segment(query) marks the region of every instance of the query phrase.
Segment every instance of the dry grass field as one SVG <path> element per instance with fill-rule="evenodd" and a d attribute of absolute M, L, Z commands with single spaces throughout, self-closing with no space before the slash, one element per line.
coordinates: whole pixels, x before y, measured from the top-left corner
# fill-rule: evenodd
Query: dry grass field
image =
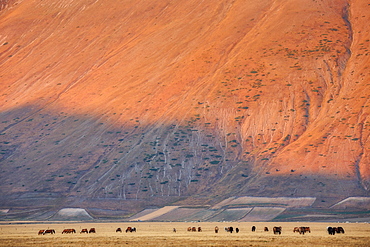
<path fill-rule="evenodd" d="M 3 222 L 0 226 L 0 246 L 54 246 L 100 246 L 211 246 L 324 246 L 370 246 L 370 224 L 360 223 L 334 224 L 330 223 L 281 223 L 259 222 L 219 222 L 215 223 L 205 222 L 176 222 L 170 223 L 148 222 L 96 223 L 70 223 L 66 222 L 60 223 L 7 223 Z M 327 225 L 336 226 L 341 226 L 346 230 L 345 234 L 337 234 L 333 236 L 327 234 L 326 229 Z M 294 226 L 310 226 L 311 232 L 304 235 L 293 233 Z M 55 229 L 56 233 L 52 235 L 38 235 L 38 231 L 42 229 Z M 239 227 L 240 233 L 230 233 L 223 231 L 226 226 Z M 90 229 L 92 227 L 96 228 L 96 233 L 86 234 L 80 234 L 81 229 L 86 228 Z M 282 226 L 282 235 L 274 235 L 272 231 L 273 226 Z M 75 234 L 61 234 L 64 228 L 74 228 L 78 232 Z M 190 226 L 201 227 L 203 232 L 188 232 L 186 228 Z M 129 226 L 133 226 L 137 228 L 137 232 L 127 233 L 124 230 Z M 214 227 L 217 225 L 220 229 L 219 233 L 214 233 Z M 258 228 L 255 232 L 250 231 L 253 224 Z M 264 226 L 269 227 L 269 232 L 262 231 Z M 119 227 L 123 229 L 122 233 L 114 231 Z M 173 228 L 176 228 L 177 232 L 173 232 Z"/>

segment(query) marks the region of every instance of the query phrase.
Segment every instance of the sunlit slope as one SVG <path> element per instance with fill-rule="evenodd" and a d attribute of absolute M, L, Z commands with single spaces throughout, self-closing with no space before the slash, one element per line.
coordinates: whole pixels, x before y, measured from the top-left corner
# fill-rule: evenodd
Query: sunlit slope
<path fill-rule="evenodd" d="M 310 196 L 339 199 L 347 197 L 368 195 L 369 178 L 368 153 L 369 44 L 369 20 L 370 6 L 364 1 L 295 1 L 147 1 L 61 1 L 47 0 L 10 2 L 0 11 L 0 96 L 1 194 L 5 196 L 26 193 L 68 199 L 67 204 L 99 198 L 114 199 L 151 199 L 152 203 L 165 204 L 181 198 L 203 202 L 217 202 L 229 196 L 254 195 Z"/>

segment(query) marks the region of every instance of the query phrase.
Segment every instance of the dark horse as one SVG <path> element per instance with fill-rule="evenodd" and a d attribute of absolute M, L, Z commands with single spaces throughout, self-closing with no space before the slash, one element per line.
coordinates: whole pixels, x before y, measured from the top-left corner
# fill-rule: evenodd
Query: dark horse
<path fill-rule="evenodd" d="M 273 227 L 273 230 L 274 234 L 279 234 L 280 236 L 282 229 L 282 227 L 280 227 L 282 226 L 276 227 L 277 226 Z"/>

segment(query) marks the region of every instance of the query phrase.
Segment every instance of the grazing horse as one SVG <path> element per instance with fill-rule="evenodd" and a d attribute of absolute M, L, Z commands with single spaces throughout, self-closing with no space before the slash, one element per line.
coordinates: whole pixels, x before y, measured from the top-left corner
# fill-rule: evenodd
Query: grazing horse
<path fill-rule="evenodd" d="M 335 235 L 336 229 L 332 227 L 328 226 L 330 227 L 327 227 L 328 234 L 331 235 Z"/>
<path fill-rule="evenodd" d="M 235 229 L 231 226 L 232 227 L 225 227 L 225 231 L 228 232 L 232 233 L 234 230 Z"/>
<path fill-rule="evenodd" d="M 129 232 L 136 232 L 136 228 L 134 227 L 128 227 L 127 226 L 126 233 Z"/>
<path fill-rule="evenodd" d="M 74 229 L 64 229 L 62 232 L 62 234 L 65 234 L 76 233 L 76 230 Z"/>
<path fill-rule="evenodd" d="M 217 225 L 215 228 L 215 233 L 218 233 L 219 229 Z"/>
<path fill-rule="evenodd" d="M 192 229 L 192 227 L 188 227 L 187 230 L 188 231 L 190 232 Z"/>
<path fill-rule="evenodd" d="M 264 231 L 266 232 L 269 231 L 268 227 L 264 227 Z"/>
<path fill-rule="evenodd" d="M 43 234 L 45 235 L 46 234 L 55 234 L 55 230 L 53 229 L 47 229 L 49 230 L 45 230 Z"/>
<path fill-rule="evenodd" d="M 202 231 L 201 227 L 198 227 L 198 232 L 202 232 Z"/>
<path fill-rule="evenodd" d="M 239 233 L 239 228 L 235 228 L 236 233 Z"/>
<path fill-rule="evenodd" d="M 282 229 L 282 227 L 280 227 L 282 226 L 276 227 L 277 226 L 273 227 L 273 230 L 274 234 L 279 234 L 280 236 Z"/>
<path fill-rule="evenodd" d="M 89 233 L 87 229 L 82 229 L 80 233 L 80 234 L 83 233 Z"/>
<path fill-rule="evenodd" d="M 192 232 L 196 232 L 196 227 L 192 227 Z"/>
<path fill-rule="evenodd" d="M 336 233 L 343 233 L 344 234 L 345 233 L 343 227 L 337 227 L 336 229 Z"/>
<path fill-rule="evenodd" d="M 55 234 L 55 230 L 53 229 L 47 229 L 49 230 L 45 230 L 43 233 L 43 235 L 48 234 Z"/>
<path fill-rule="evenodd" d="M 305 232 L 307 232 L 311 233 L 310 228 L 311 227 L 303 227 Z"/>
<path fill-rule="evenodd" d="M 255 226 L 252 226 L 252 230 L 251 228 L 252 232 L 255 232 L 256 228 Z"/>
<path fill-rule="evenodd" d="M 43 235 L 43 234 L 45 230 L 39 230 L 38 235 Z"/>
<path fill-rule="evenodd" d="M 299 234 L 303 234 L 303 236 L 306 232 L 310 232 L 308 233 L 312 232 L 310 231 L 310 227 L 294 227 L 293 232 L 299 232 Z"/>
<path fill-rule="evenodd" d="M 224 228 L 226 232 L 231 232 L 232 234 L 232 229 L 231 228 L 233 227 L 226 227 Z"/>
<path fill-rule="evenodd" d="M 117 232 L 122 232 L 121 228 L 117 228 L 116 231 Z"/>
<path fill-rule="evenodd" d="M 96 233 L 96 232 L 95 228 L 90 228 L 89 233 Z"/>

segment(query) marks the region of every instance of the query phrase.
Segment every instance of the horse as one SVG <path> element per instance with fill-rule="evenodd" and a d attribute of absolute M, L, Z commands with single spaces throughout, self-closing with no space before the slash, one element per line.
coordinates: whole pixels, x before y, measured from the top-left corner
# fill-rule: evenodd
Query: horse
<path fill-rule="evenodd" d="M 38 235 L 43 235 L 43 234 L 45 230 L 39 230 Z"/>
<path fill-rule="evenodd" d="M 330 227 L 327 227 L 328 234 L 331 235 L 335 235 L 336 229 L 332 227 L 328 226 Z"/>
<path fill-rule="evenodd" d="M 255 226 L 252 226 L 252 230 L 251 228 L 252 232 L 255 232 L 256 228 Z"/>
<path fill-rule="evenodd" d="M 268 227 L 264 227 L 264 231 L 266 232 L 269 231 Z"/>
<path fill-rule="evenodd" d="M 201 227 L 198 227 L 198 232 L 202 232 L 202 231 Z"/>
<path fill-rule="evenodd" d="M 344 235 L 345 232 L 343 228 L 344 227 L 337 227 L 336 229 L 336 233 L 343 233 Z"/>
<path fill-rule="evenodd" d="M 310 228 L 308 227 L 295 227 L 293 231 L 294 232 L 299 232 L 299 234 L 303 234 L 303 236 L 306 232 L 310 232 Z"/>
<path fill-rule="evenodd" d="M 190 232 L 192 229 L 192 227 L 188 227 L 187 230 L 188 231 Z"/>
<path fill-rule="evenodd" d="M 80 234 L 83 233 L 89 233 L 87 229 L 82 229 L 80 232 Z"/>
<path fill-rule="evenodd" d="M 192 232 L 196 232 L 196 227 L 192 227 L 191 231 L 192 229 Z"/>
<path fill-rule="evenodd" d="M 43 235 L 48 234 L 55 234 L 55 230 L 53 229 L 47 229 L 49 230 L 45 230 L 43 233 Z"/>
<path fill-rule="evenodd" d="M 232 227 L 225 227 L 225 231 L 228 232 L 232 233 L 234 230 L 235 229 L 231 226 Z"/>
<path fill-rule="evenodd" d="M 273 230 L 274 234 L 279 234 L 280 236 L 282 229 L 282 227 L 280 227 L 282 226 L 276 227 L 277 226 L 273 227 Z"/>
<path fill-rule="evenodd" d="M 136 228 L 134 227 L 128 227 L 127 226 L 126 233 L 129 232 L 136 232 Z"/>
<path fill-rule="evenodd" d="M 95 228 L 90 228 L 89 233 L 96 233 L 96 232 Z"/>
<path fill-rule="evenodd" d="M 76 233 L 76 230 L 74 229 L 64 229 L 62 232 L 63 235 L 64 233 L 67 234 L 72 233 Z"/>
<path fill-rule="evenodd" d="M 215 228 L 215 233 L 218 233 L 219 229 L 217 225 Z"/>
<path fill-rule="evenodd" d="M 117 228 L 116 231 L 117 232 L 122 232 L 121 228 Z"/>
<path fill-rule="evenodd" d="M 239 228 L 235 228 L 236 233 L 239 233 Z"/>

